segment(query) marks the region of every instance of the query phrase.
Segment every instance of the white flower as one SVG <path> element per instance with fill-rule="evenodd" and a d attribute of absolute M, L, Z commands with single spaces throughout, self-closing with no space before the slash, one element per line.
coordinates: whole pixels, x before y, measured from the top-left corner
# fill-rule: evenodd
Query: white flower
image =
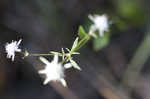
<path fill-rule="evenodd" d="M 104 35 L 104 32 L 107 32 L 109 27 L 109 24 L 107 16 L 105 14 L 103 15 L 99 16 L 101 15 L 95 15 L 93 16 L 89 15 L 89 17 L 93 22 L 95 24 L 91 25 L 90 29 L 90 33 L 92 33 L 96 31 L 97 29 L 99 31 L 99 35 L 102 36 Z"/>
<path fill-rule="evenodd" d="M 61 63 L 58 63 L 58 57 L 59 56 L 55 55 L 53 60 L 50 62 L 43 57 L 40 57 L 40 59 L 44 64 L 45 62 L 46 66 L 44 70 L 41 70 L 37 73 L 41 74 L 45 74 L 46 76 L 46 78 L 44 82 L 44 86 L 46 84 L 48 84 L 48 82 L 53 81 L 60 81 L 65 87 L 67 85 L 65 80 L 64 77 L 65 77 L 64 72 L 65 68 L 63 67 Z"/>
<path fill-rule="evenodd" d="M 5 46 L 5 49 L 7 53 L 7 58 L 12 58 L 12 62 L 13 60 L 14 62 L 15 52 L 21 52 L 21 49 L 18 48 L 20 43 L 21 43 L 22 39 L 21 38 L 18 42 L 16 41 L 12 41 L 11 43 L 7 43 Z"/>

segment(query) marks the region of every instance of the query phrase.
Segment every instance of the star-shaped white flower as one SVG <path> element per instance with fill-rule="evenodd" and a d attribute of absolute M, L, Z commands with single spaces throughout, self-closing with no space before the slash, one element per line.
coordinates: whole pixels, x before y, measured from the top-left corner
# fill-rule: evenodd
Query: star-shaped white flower
<path fill-rule="evenodd" d="M 15 53 L 16 52 L 21 52 L 21 49 L 19 49 L 19 44 L 20 44 L 22 40 L 21 38 L 18 42 L 16 41 L 12 41 L 11 43 L 7 43 L 5 46 L 5 49 L 7 53 L 7 58 L 11 58 L 12 60 L 13 61 L 14 61 Z"/>
<path fill-rule="evenodd" d="M 109 27 L 109 24 L 107 16 L 105 14 L 103 15 L 99 16 L 101 15 L 93 15 L 95 16 L 89 15 L 89 17 L 93 22 L 95 24 L 91 25 L 90 30 L 91 33 L 95 31 L 96 30 L 100 31 L 99 32 L 99 35 L 102 36 L 104 35 L 104 32 L 107 32 Z"/>
<path fill-rule="evenodd" d="M 53 60 L 50 62 L 46 59 L 44 57 L 40 57 L 40 59 L 43 63 L 47 64 L 46 65 L 44 70 L 41 70 L 37 73 L 41 74 L 45 74 L 46 76 L 46 78 L 43 84 L 45 85 L 49 83 L 47 82 L 54 81 L 60 81 L 61 82 L 63 86 L 67 86 L 66 82 L 64 78 L 65 77 L 64 72 L 65 68 L 63 67 L 61 63 L 58 63 L 58 55 L 55 55 Z"/>

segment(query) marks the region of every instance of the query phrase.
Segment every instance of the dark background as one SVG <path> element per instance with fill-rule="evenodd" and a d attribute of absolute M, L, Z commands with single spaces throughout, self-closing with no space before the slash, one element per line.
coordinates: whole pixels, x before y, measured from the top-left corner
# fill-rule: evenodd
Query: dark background
<path fill-rule="evenodd" d="M 143 41 L 149 32 L 149 13 L 150 9 L 149 4 L 150 4 L 149 0 L 0 0 L 0 71 L 0 99 L 34 99 L 32 98 L 40 99 L 150 99 L 150 79 L 149 75 L 150 70 L 149 65 L 150 65 L 149 58 L 149 51 L 145 54 L 141 54 L 141 57 L 147 57 L 145 63 L 141 65 L 144 67 L 141 70 L 141 77 L 135 84 L 135 86 L 130 93 L 130 91 L 126 90 L 126 86 L 122 86 L 121 84 L 124 74 L 127 69 L 128 65 L 131 61 Z M 78 71 L 74 69 L 70 69 L 65 72 L 66 76 L 65 78 L 68 84 L 68 88 L 64 88 L 58 83 L 53 83 L 45 86 L 42 84 L 44 79 L 40 77 L 37 71 L 43 64 L 39 61 L 37 57 L 28 57 L 22 60 L 22 56 L 18 53 L 16 54 L 15 61 L 11 63 L 11 60 L 6 58 L 6 55 L 4 47 L 6 42 L 10 42 L 13 40 L 18 40 L 22 38 L 21 48 L 25 49 L 32 53 L 49 53 L 49 51 L 59 51 L 63 48 L 70 48 L 74 40 L 77 36 L 77 31 L 80 24 L 86 26 L 89 14 L 96 14 L 107 14 L 113 23 L 111 26 L 111 35 L 109 44 L 105 47 L 98 51 L 94 51 L 92 47 L 92 41 L 89 41 L 89 43 L 79 51 L 81 54 L 74 57 L 82 69 L 82 71 Z M 51 60 L 52 60 L 52 57 L 47 57 Z M 147 45 L 145 49 L 149 48 Z"/>

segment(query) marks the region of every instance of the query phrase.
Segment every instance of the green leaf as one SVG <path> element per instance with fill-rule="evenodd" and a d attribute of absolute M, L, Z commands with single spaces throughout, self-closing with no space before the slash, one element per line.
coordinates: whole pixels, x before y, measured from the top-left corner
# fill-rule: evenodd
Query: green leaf
<path fill-rule="evenodd" d="M 75 53 L 77 51 L 82 47 L 90 40 L 90 36 L 88 35 L 86 36 L 81 40 L 80 41 L 78 44 L 78 45 L 74 50 Z"/>
<path fill-rule="evenodd" d="M 106 47 L 109 43 L 109 41 L 110 37 L 108 33 L 105 33 L 103 37 L 99 37 L 94 39 L 93 42 L 93 47 L 95 51 L 101 50 L 102 48 Z"/>
<path fill-rule="evenodd" d="M 83 27 L 81 26 L 80 25 L 78 32 L 78 34 L 80 38 L 81 39 L 88 35 L 85 31 Z"/>
<path fill-rule="evenodd" d="M 75 69 L 81 70 L 81 69 L 78 65 L 74 60 L 70 60 L 71 63 Z"/>
<path fill-rule="evenodd" d="M 69 52 L 70 52 L 70 49 L 68 48 L 64 48 Z"/>
<path fill-rule="evenodd" d="M 71 54 L 81 54 L 78 52 L 74 52 Z"/>
<path fill-rule="evenodd" d="M 49 62 L 46 58 L 42 57 L 39 57 L 39 58 L 43 63 L 48 64 L 49 64 Z"/>
<path fill-rule="evenodd" d="M 73 49 L 77 47 L 79 38 L 77 37 L 74 42 L 72 48 Z M 70 51 L 69 50 L 69 52 L 70 52 Z"/>

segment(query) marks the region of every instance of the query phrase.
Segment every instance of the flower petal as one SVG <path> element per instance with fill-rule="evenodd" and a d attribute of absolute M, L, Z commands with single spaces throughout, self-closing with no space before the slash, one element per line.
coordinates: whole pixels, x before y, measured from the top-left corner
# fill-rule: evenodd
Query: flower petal
<path fill-rule="evenodd" d="M 46 78 L 43 84 L 45 85 L 48 84 L 48 83 L 51 79 L 50 78 Z"/>
<path fill-rule="evenodd" d="M 47 72 L 45 70 L 41 70 L 37 72 L 40 74 L 43 74 Z"/>
<path fill-rule="evenodd" d="M 67 83 L 66 83 L 65 79 L 60 79 L 60 81 L 64 87 L 67 87 Z"/>
<path fill-rule="evenodd" d="M 58 55 L 54 55 L 53 62 L 56 63 L 58 62 Z"/>
<path fill-rule="evenodd" d="M 73 67 L 71 63 L 66 63 L 64 66 L 65 70 L 66 69 Z"/>
<path fill-rule="evenodd" d="M 20 43 L 21 43 L 22 39 L 20 39 L 17 43 L 18 46 Z"/>

